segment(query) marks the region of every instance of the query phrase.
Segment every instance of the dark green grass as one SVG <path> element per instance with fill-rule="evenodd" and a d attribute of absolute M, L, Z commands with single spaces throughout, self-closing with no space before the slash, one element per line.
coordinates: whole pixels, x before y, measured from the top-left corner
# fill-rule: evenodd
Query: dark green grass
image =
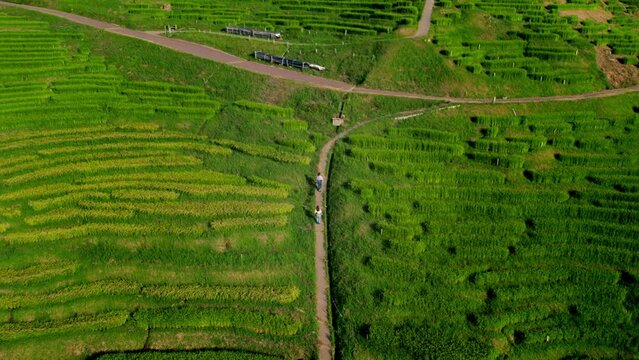
<path fill-rule="evenodd" d="M 423 180 L 382 170 L 371 171 L 370 161 L 360 160 L 349 154 L 357 147 L 347 141 L 338 145 L 331 166 L 331 186 L 329 194 L 330 258 L 338 352 L 345 359 L 388 357 L 406 359 L 427 357 L 452 359 L 508 357 L 521 359 L 572 356 L 633 358 L 636 350 L 637 289 L 636 284 L 636 220 L 622 220 L 626 211 L 634 218 L 637 210 L 613 210 L 616 215 L 606 220 L 612 202 L 591 202 L 607 195 L 637 200 L 636 193 L 604 183 L 594 183 L 586 177 L 564 183 L 535 183 L 524 175 L 524 168 L 544 173 L 554 168 L 570 173 L 637 173 L 636 130 L 636 94 L 592 101 L 499 106 L 472 105 L 450 110 L 443 110 L 397 124 L 386 122 L 357 132 L 385 137 L 389 128 L 424 129 L 457 133 L 466 152 L 475 152 L 474 143 L 480 139 L 498 141 L 531 134 L 526 126 L 502 127 L 489 138 L 484 126 L 471 121 L 471 117 L 482 115 L 502 116 L 548 114 L 535 121 L 550 123 L 561 114 L 589 112 L 609 125 L 606 129 L 572 131 L 575 139 L 611 139 L 608 148 L 555 147 L 550 145 L 523 155 L 526 160 L 522 169 L 503 168 L 507 155 L 501 152 L 502 167 L 483 164 L 462 156 L 446 161 L 444 157 L 418 164 L 403 164 L 405 173 L 419 174 L 418 166 L 424 167 Z M 567 165 L 552 156 L 556 153 L 576 153 L 620 157 L 629 162 L 626 166 L 607 168 Z M 463 185 L 465 181 L 490 181 L 487 171 L 500 173 L 506 180 L 502 185 Z M 417 193 L 445 188 L 446 199 L 436 201 Z M 362 183 L 388 190 L 372 193 L 359 190 Z M 455 194 L 477 193 L 477 197 L 461 202 Z M 465 174 L 453 181 L 447 174 L 454 169 Z M 518 277 L 529 271 L 531 276 L 508 280 L 507 271 Z M 495 201 L 493 191 L 510 200 Z M 591 226 L 598 218 L 603 227 Z M 493 207 L 492 212 L 473 210 Z M 564 212 L 581 207 L 580 213 Z M 541 280 L 545 275 L 556 280 Z"/>

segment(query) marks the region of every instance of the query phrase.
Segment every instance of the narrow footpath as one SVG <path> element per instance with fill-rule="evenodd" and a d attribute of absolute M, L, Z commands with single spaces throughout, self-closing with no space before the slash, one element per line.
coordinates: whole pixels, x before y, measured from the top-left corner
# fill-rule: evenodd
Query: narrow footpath
<path fill-rule="evenodd" d="M 414 38 L 426 36 L 428 33 L 430 28 L 432 13 L 434 5 L 435 0 L 425 0 L 424 6 L 421 17 L 418 24 L 418 28 L 416 32 L 412 37 Z"/>
<path fill-rule="evenodd" d="M 531 103 L 551 101 L 571 101 L 606 97 L 639 91 L 639 85 L 620 89 L 611 89 L 585 94 L 544 97 L 512 98 L 460 98 L 444 96 L 433 96 L 415 93 L 359 87 L 340 81 L 309 75 L 296 70 L 291 70 L 275 65 L 250 61 L 241 58 L 211 47 L 183 40 L 168 38 L 157 34 L 133 30 L 113 24 L 61 11 L 21 4 L 16 4 L 0 0 L 0 6 L 12 6 L 56 16 L 81 24 L 109 32 L 142 40 L 183 53 L 210 60 L 255 73 L 281 79 L 295 81 L 311 87 L 335 90 L 340 92 L 426 100 L 441 101 L 452 103 L 473 103 L 478 104 L 501 103 Z M 425 13 L 422 17 L 426 17 Z"/>
<path fill-rule="evenodd" d="M 326 225 L 328 217 L 328 208 L 325 207 L 324 198 L 330 176 L 327 172 L 329 157 L 337 141 L 345 137 L 355 130 L 372 122 L 391 118 L 399 121 L 417 116 L 422 114 L 431 108 L 424 108 L 368 120 L 357 124 L 352 127 L 345 130 L 329 140 L 322 148 L 319 155 L 319 159 L 316 171 L 324 176 L 324 183 L 320 192 L 315 192 L 314 206 L 319 206 L 323 213 L 323 218 L 321 224 L 314 226 L 315 236 L 315 261 L 316 283 L 316 318 L 319 325 L 318 334 L 318 340 L 319 360 L 328 360 L 332 359 L 333 351 L 331 344 L 330 321 L 328 317 L 329 301 L 329 287 L 326 236 Z"/>
<path fill-rule="evenodd" d="M 336 142 L 346 136 L 354 130 L 368 123 L 369 122 L 363 122 L 337 135 L 324 144 L 321 150 L 317 168 L 317 172 L 323 175 L 324 179 L 324 183 L 321 192 L 315 191 L 315 206 L 319 206 L 322 210 L 324 214 L 321 224 L 315 224 L 315 262 L 316 284 L 316 319 L 319 325 L 318 334 L 318 344 L 319 360 L 328 360 L 332 359 L 333 351 L 331 344 L 330 321 L 328 316 L 329 302 L 329 287 L 326 238 L 325 233 L 326 229 L 327 209 L 324 203 L 324 195 L 328 186 L 329 175 L 327 172 L 328 159 Z"/>

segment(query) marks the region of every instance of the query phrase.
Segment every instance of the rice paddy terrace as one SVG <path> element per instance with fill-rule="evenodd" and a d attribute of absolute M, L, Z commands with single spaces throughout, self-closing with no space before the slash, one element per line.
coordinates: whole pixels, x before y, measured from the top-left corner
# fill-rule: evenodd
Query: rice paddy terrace
<path fill-rule="evenodd" d="M 637 6 L 631 2 L 611 1 L 604 4 L 588 1 L 572 1 L 550 4 L 539 1 L 443 1 L 438 3 L 433 20 L 435 27 L 435 42 L 443 54 L 454 60 L 455 64 L 473 73 L 505 78 L 528 78 L 536 80 L 583 86 L 597 82 L 597 75 L 591 70 L 595 62 L 593 46 L 609 46 L 620 62 L 634 66 L 639 54 L 639 23 L 636 17 Z M 627 79 L 632 82 L 638 79 Z"/>
<path fill-rule="evenodd" d="M 311 159 L 322 136 L 314 136 L 293 109 L 247 100 L 217 98 L 208 89 L 165 81 L 131 81 L 104 58 L 93 55 L 80 32 L 52 31 L 47 22 L 0 12 L 0 320 L 0 358 L 72 358 L 305 359 L 317 356 L 312 235 L 308 206 Z M 356 131 L 338 146 L 331 167 L 328 210 L 333 314 L 339 358 L 439 358 L 634 358 L 638 352 L 639 145 L 636 93 L 575 105 L 470 106 L 436 113 Z M 61 0 L 60 7 L 91 9 L 144 27 L 173 22 L 211 26 L 237 24 L 334 34 L 380 35 L 415 22 L 422 1 L 350 2 L 320 1 L 217 2 L 225 8 L 199 1 L 164 4 L 143 1 L 122 3 L 109 0 L 93 3 Z M 572 61 L 531 54 L 531 45 L 543 37 L 572 47 L 586 35 L 575 22 L 551 28 L 580 33 L 564 39 L 538 29 L 559 18 L 552 8 L 470 5 L 440 3 L 440 8 L 462 13 L 434 23 L 455 32 L 466 10 L 519 24 L 514 38 L 451 43 L 463 59 L 477 59 L 479 73 L 459 62 L 462 71 L 489 79 L 539 81 L 526 66 L 531 62 L 567 78 L 552 77 L 552 83 L 581 90 L 604 84 L 599 76 L 569 75 L 562 66 Z M 614 21 L 595 33 L 632 63 L 632 25 Z M 516 61 L 520 77 L 501 74 L 497 56 Z M 547 12 L 529 19 L 533 10 Z"/>
<path fill-rule="evenodd" d="M 147 24 L 159 19 L 174 23 L 191 25 L 201 23 L 206 23 L 220 26 L 229 25 L 240 25 L 274 30 L 279 29 L 289 32 L 299 32 L 305 30 L 327 31 L 342 34 L 376 35 L 380 33 L 390 33 L 400 25 L 416 24 L 423 6 L 423 0 L 397 1 L 393 0 L 377 1 L 344 1 L 322 0 L 302 1 L 294 0 L 250 1 L 241 2 L 233 1 L 218 1 L 214 2 L 198 0 L 196 1 L 171 3 L 170 9 L 159 7 L 156 1 L 136 2 L 125 2 L 128 20 L 140 24 Z"/>
<path fill-rule="evenodd" d="M 82 358 L 119 351 L 152 351 L 145 356 L 157 356 L 152 350 L 224 349 L 232 352 L 203 352 L 193 356 L 238 359 L 307 358 L 314 353 L 313 248 L 303 245 L 312 237 L 302 224 L 308 221 L 299 207 L 306 192 L 304 174 L 315 146 L 309 141 L 306 122 L 293 118 L 293 110 L 244 100 L 229 103 L 209 96 L 202 88 L 163 82 L 131 82 L 84 48 L 69 47 L 68 40 L 81 35 L 49 31 L 48 23 L 0 13 L 0 49 L 2 53 L 0 79 L 0 358 L 14 359 L 59 358 Z"/>
<path fill-rule="evenodd" d="M 552 109 L 513 113 L 507 107 L 499 116 L 486 107 L 458 113 L 455 117 L 435 113 L 354 133 L 335 150 L 333 168 L 330 221 L 333 294 L 335 301 L 337 347 L 342 358 L 420 358 L 424 353 L 433 358 L 468 359 L 507 357 L 511 359 L 636 358 L 639 329 L 639 256 L 639 155 L 636 103 L 636 94 L 619 103 L 601 103 L 578 110 Z M 588 110 L 594 108 L 603 109 L 614 104 L 624 111 L 615 116 Z"/>
<path fill-rule="evenodd" d="M 83 1 L 73 0 L 63 0 L 56 3 L 62 10 L 79 11 L 86 14 L 97 13 L 114 21 L 146 29 L 161 29 L 167 24 L 176 24 L 180 27 L 192 27 L 221 30 L 227 25 L 239 25 L 272 30 L 276 29 L 290 33 L 299 33 L 305 30 L 334 32 L 340 34 L 374 35 L 391 32 L 401 25 L 417 24 L 424 4 L 424 0 L 345 1 L 323 0 L 302 1 L 298 0 L 238 1 L 227 0 L 209 1 L 203 0 L 181 1 L 131 0 L 104 0 L 89 4 Z M 36 5 L 46 5 L 46 1 L 27 1 Z"/>
<path fill-rule="evenodd" d="M 267 1 L 231 2 L 227 0 L 176 2 L 105 0 L 90 4 L 75 0 L 62 0 L 52 3 L 45 0 L 17 0 L 16 2 L 51 7 L 96 18 L 134 28 L 148 30 L 161 30 L 167 25 L 177 25 L 179 30 L 168 36 L 212 46 L 248 60 L 256 50 L 321 65 L 327 69 L 320 76 L 366 87 L 434 95 L 462 97 L 524 97 L 587 93 L 605 89 L 637 85 L 639 77 L 637 67 L 639 35 L 636 17 L 637 7 L 630 1 L 614 1 L 601 4 L 594 2 L 542 2 L 440 1 L 435 7 L 429 39 L 411 37 L 424 8 L 424 1 Z M 282 34 L 284 41 L 265 41 L 225 35 L 221 31 L 228 24 L 276 31 Z"/>

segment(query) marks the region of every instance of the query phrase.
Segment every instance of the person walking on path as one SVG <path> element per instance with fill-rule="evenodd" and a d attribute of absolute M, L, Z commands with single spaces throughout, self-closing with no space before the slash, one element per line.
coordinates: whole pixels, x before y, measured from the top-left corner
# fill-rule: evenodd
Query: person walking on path
<path fill-rule="evenodd" d="M 321 191 L 323 183 L 323 179 L 322 175 L 318 172 L 317 174 L 316 181 L 316 185 L 317 191 Z"/>
<path fill-rule="evenodd" d="M 314 211 L 316 223 L 319 224 L 321 223 L 322 211 L 319 206 L 316 206 L 315 213 Z"/>

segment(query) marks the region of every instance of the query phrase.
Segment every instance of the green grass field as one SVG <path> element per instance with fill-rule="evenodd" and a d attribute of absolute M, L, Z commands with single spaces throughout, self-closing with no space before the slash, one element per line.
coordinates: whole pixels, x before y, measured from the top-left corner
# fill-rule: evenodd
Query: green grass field
<path fill-rule="evenodd" d="M 638 259 L 639 173 L 637 94 L 611 99 L 567 104 L 473 106 L 435 112 L 399 123 L 388 122 L 354 133 L 336 149 L 332 168 L 330 230 L 335 327 L 341 359 L 385 358 L 403 359 L 420 358 L 471 359 L 508 357 L 513 359 L 632 358 L 636 357 L 639 313 Z"/>
<path fill-rule="evenodd" d="M 313 349 L 314 315 L 312 234 L 304 205 L 308 192 L 306 177 L 316 147 L 306 122 L 295 118 L 293 109 L 245 100 L 230 101 L 239 93 L 214 98 L 210 88 L 162 81 L 134 80 L 122 75 L 116 64 L 90 52 L 81 32 L 55 32 L 48 23 L 23 16 L 1 14 L 3 68 L 0 77 L 0 145 L 1 151 L 0 229 L 1 235 L 0 358 L 81 358 L 102 352 L 146 350 L 221 349 L 242 351 L 279 357 L 312 357 Z M 249 358 L 239 353 L 219 353 L 227 358 Z M 244 86 L 240 76 L 234 86 Z"/>
<path fill-rule="evenodd" d="M 180 30 L 172 36 L 209 45 L 250 60 L 254 51 L 262 51 L 323 65 L 328 71 L 317 75 L 341 80 L 358 85 L 428 94 L 467 97 L 521 97 L 584 93 L 611 87 L 596 61 L 596 48 L 611 47 L 614 56 L 628 68 L 636 66 L 639 35 L 637 31 L 636 8 L 631 2 L 611 2 L 604 5 L 588 2 L 561 4 L 535 2 L 526 5 L 516 1 L 494 2 L 440 1 L 435 8 L 428 40 L 406 38 L 414 31 L 423 5 L 422 1 L 349 2 L 348 6 L 341 3 L 320 0 L 307 3 L 285 0 L 238 2 L 222 0 L 211 2 L 179 2 L 163 10 L 164 2 L 146 1 L 102 0 L 91 4 L 75 0 L 20 0 L 20 2 L 53 7 L 142 29 L 162 30 L 166 24 L 176 24 Z M 285 40 L 275 42 L 228 35 L 220 31 L 226 24 L 281 31 Z M 627 76 L 620 86 L 635 85 L 638 80 Z"/>
<path fill-rule="evenodd" d="M 0 15 L 3 67 L 0 72 L 0 182 L 0 275 L 0 356 L 15 359 L 94 357 L 123 350 L 149 358 L 213 358 L 228 359 L 313 358 L 315 351 L 314 285 L 310 193 L 316 149 L 334 131 L 327 121 L 345 100 L 345 110 L 359 119 L 414 107 L 429 106 L 428 102 L 352 96 L 345 98 L 332 92 L 311 89 L 245 73 L 149 44 L 77 26 L 57 18 L 6 7 Z M 192 349 L 221 350 L 188 353 Z"/>
<path fill-rule="evenodd" d="M 338 131 L 329 124 L 343 102 L 347 127 L 366 120 L 378 119 L 339 143 L 330 166 L 328 237 L 336 353 L 343 359 L 481 358 L 552 359 L 583 358 L 635 358 L 639 350 L 639 267 L 639 97 L 635 94 L 582 102 L 434 107 L 421 117 L 401 121 L 381 120 L 403 110 L 433 107 L 433 102 L 334 93 L 247 73 L 143 42 L 90 29 L 49 16 L 11 8 L 0 9 L 0 322 L 0 359 L 311 359 L 316 357 L 314 238 L 312 223 L 313 179 L 318 149 Z M 551 94 L 581 92 L 607 86 L 594 70 L 585 42 L 579 68 L 594 78 L 588 85 L 475 74 L 440 52 L 443 44 L 400 38 L 398 33 L 346 35 L 355 42 L 336 46 L 293 45 L 287 50 L 339 69 L 333 76 L 364 85 L 464 96 Z M 239 22 L 259 23 L 268 11 L 300 17 L 288 25 L 303 27 L 307 9 L 335 2 L 259 1 L 259 10 L 249 14 L 245 8 L 258 2 L 225 2 L 226 10 L 197 1 L 174 6 L 171 11 L 145 11 L 148 1 L 29 1 L 143 28 L 154 28 L 169 20 L 206 29 L 221 12 Z M 480 2 L 446 24 L 437 23 L 435 31 L 474 35 L 483 27 L 462 20 L 502 16 L 487 2 Z M 252 41 L 185 31 L 180 36 L 243 54 L 251 51 Z M 347 39 L 333 28 L 309 33 L 320 43 Z M 518 29 L 517 8 L 507 12 L 512 26 L 498 19 L 503 35 Z M 607 8 L 618 17 L 637 10 L 631 4 L 608 3 Z M 416 2 L 395 2 L 394 14 L 413 13 L 400 7 L 422 6 Z M 596 34 L 631 25 L 611 22 L 609 30 L 598 27 Z M 463 44 L 471 56 L 493 56 Z M 414 24 L 397 16 L 388 27 Z M 281 43 L 263 43 L 275 52 L 286 50 Z M 466 6 L 440 2 L 438 11 Z M 370 2 L 353 2 L 353 7 L 371 7 Z M 596 5 L 567 3 L 567 8 Z M 559 69 L 567 63 L 548 61 Z M 328 12 L 327 23 L 339 16 Z"/>

